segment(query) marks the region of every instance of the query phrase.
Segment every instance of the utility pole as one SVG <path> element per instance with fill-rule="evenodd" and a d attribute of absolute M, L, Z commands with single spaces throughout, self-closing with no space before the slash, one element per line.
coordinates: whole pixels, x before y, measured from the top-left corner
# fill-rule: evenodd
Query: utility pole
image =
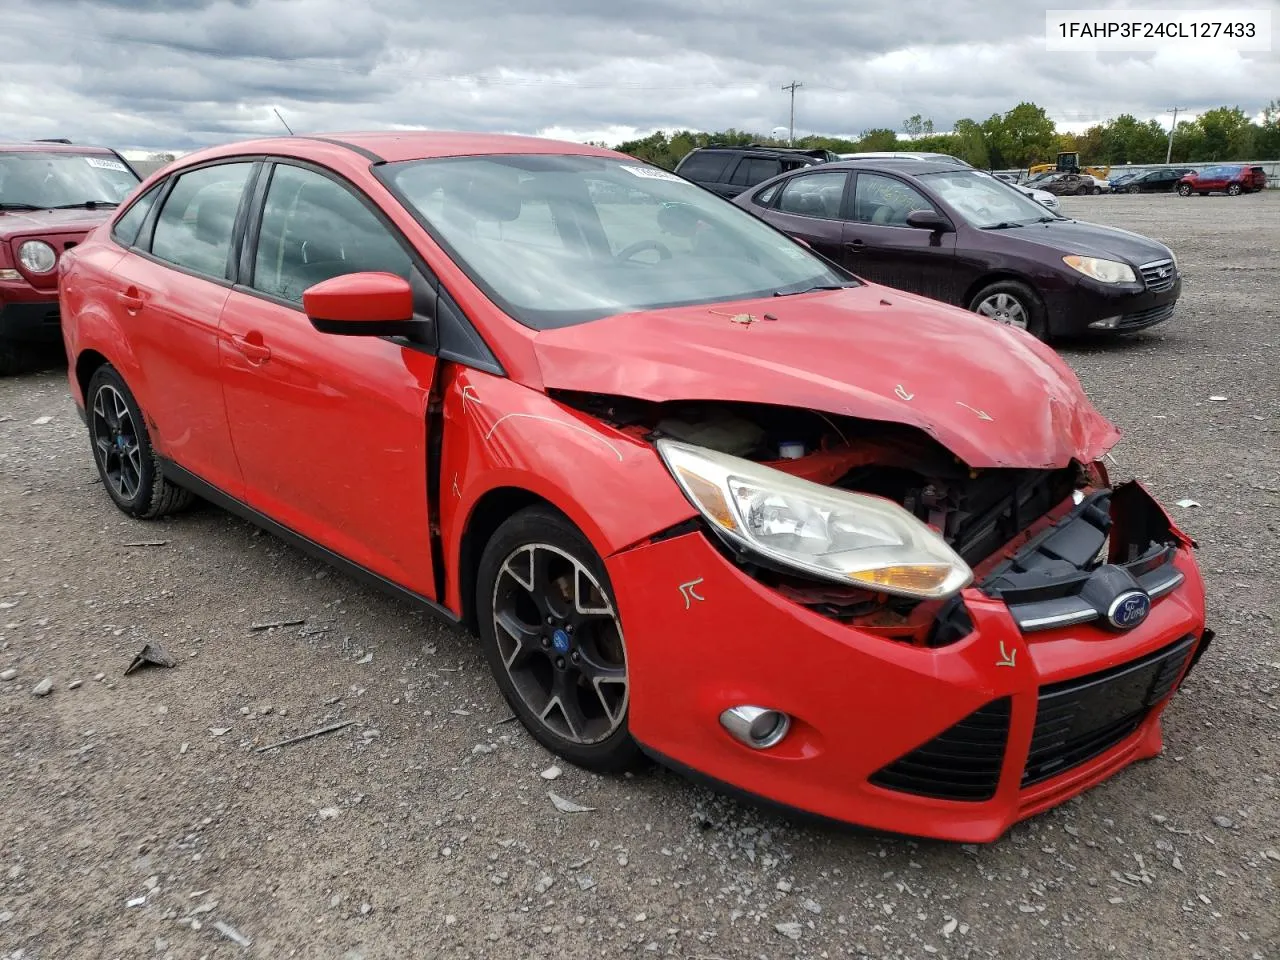
<path fill-rule="evenodd" d="M 790 91 L 790 114 L 789 137 L 789 145 L 794 147 L 795 94 L 796 90 L 803 87 L 803 83 L 793 81 L 789 84 L 781 87 L 782 91 Z"/>
<path fill-rule="evenodd" d="M 1177 118 L 1179 111 L 1186 108 L 1173 107 L 1173 118 L 1169 134 L 1166 158 L 1166 165 L 1171 162 L 1171 154 L 1174 135 L 1176 128 Z"/>

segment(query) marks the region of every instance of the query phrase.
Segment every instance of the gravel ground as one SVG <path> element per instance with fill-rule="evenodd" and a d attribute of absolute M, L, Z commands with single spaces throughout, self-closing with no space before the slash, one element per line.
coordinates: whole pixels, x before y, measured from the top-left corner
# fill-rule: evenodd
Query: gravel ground
<path fill-rule="evenodd" d="M 673 956 L 706 960 L 755 957 L 1280 958 L 1280 722 L 1280 597 L 1273 574 L 1280 566 L 1280 280 L 1280 194 L 1239 198 L 1105 197 L 1066 200 L 1069 214 L 1134 229 L 1172 244 L 1187 276 L 1176 319 L 1132 341 L 1062 347 L 1098 404 L 1126 433 L 1115 453 L 1117 479 L 1136 474 L 1169 504 L 1192 497 L 1199 508 L 1169 508 L 1200 543 L 1217 641 L 1166 716 L 1166 752 L 981 849 L 805 826 L 717 796 L 662 770 L 604 779 L 567 766 L 553 783 L 542 777 L 554 761 L 509 716 L 471 639 L 329 571 L 272 538 L 210 507 L 155 526 L 126 520 L 101 490 L 60 369 L 0 382 L 0 679 L 0 734 L 0 958 L 297 957 L 313 958 Z M 161 641 L 180 665 L 121 674 L 144 640 Z M 256 753 L 254 747 L 342 720 L 351 727 L 276 751 Z M 562 814 L 547 791 L 595 809 Z M 262 630 L 252 626 L 284 619 L 306 623 Z"/>

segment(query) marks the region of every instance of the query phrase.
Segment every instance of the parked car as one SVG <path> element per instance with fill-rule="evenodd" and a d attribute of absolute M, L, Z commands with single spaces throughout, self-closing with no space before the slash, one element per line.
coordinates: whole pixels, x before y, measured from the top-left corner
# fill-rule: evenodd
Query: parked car
<path fill-rule="evenodd" d="M 139 178 L 120 154 L 105 148 L 78 146 L 67 142 L 37 141 L 18 143 L 0 143 L 0 376 L 13 374 L 25 368 L 42 345 L 60 344 L 56 268 L 62 251 L 74 246 L 138 185 Z"/>
<path fill-rule="evenodd" d="M 1188 173 L 1179 179 L 1177 187 L 1178 193 L 1184 197 L 1192 194 L 1205 195 L 1214 192 L 1221 192 L 1233 196 L 1265 189 L 1267 180 L 1265 171 L 1263 167 L 1232 164 L 1207 167 L 1197 172 Z"/>
<path fill-rule="evenodd" d="M 906 159 L 925 160 L 953 164 L 958 166 L 971 167 L 969 163 L 961 158 L 948 154 L 932 152 L 900 151 L 885 151 L 881 152 L 859 152 L 838 154 L 837 158 L 841 160 L 871 160 Z"/>
<path fill-rule="evenodd" d="M 837 159 L 836 155 L 829 151 L 818 149 L 811 150 L 752 145 L 745 147 L 716 146 L 693 149 L 675 166 L 676 173 L 723 197 L 730 198 L 780 173 Z"/>
<path fill-rule="evenodd" d="M 84 415 L 103 489 L 126 515 L 155 519 L 202 495 L 409 601 L 475 630 L 504 697 L 535 738 L 577 765 L 610 772 L 648 755 L 782 805 L 895 831 L 978 843 L 1161 750 L 1160 713 L 1211 637 L 1191 542 L 1139 484 L 1109 482 L 1103 458 L 1119 433 L 1089 402 L 1068 365 L 1035 339 L 939 303 L 859 281 L 758 219 L 674 175 L 600 148 L 521 137 L 395 132 L 310 139 L 302 136 L 220 146 L 184 157 L 147 182 L 136 200 L 62 259 L 62 297 L 71 394 Z M 596 180 L 649 192 L 653 204 L 593 204 Z"/>
<path fill-rule="evenodd" d="M 1019 183 L 1019 179 L 1018 175 L 1010 173 L 997 172 L 993 174 L 996 178 L 1012 185 L 1016 185 Z"/>
<path fill-rule="evenodd" d="M 1055 195 L 1045 190 L 1030 187 L 1020 184 L 1009 184 L 1014 189 L 1033 200 L 1051 210 L 1056 211 L 1060 208 L 1060 202 Z"/>
<path fill-rule="evenodd" d="M 1074 195 L 1098 195 L 1108 191 L 1110 187 L 1110 183 L 1087 174 L 1065 173 L 1047 173 L 1027 181 L 1026 186 L 1048 192 L 1057 196 Z"/>
<path fill-rule="evenodd" d="M 1157 192 L 1168 193 L 1173 192 L 1184 175 L 1195 172 L 1189 168 L 1162 168 L 1154 170 L 1127 174 L 1111 181 L 1111 193 L 1131 193 L 1132 194 Z"/>
<path fill-rule="evenodd" d="M 842 162 L 778 177 L 734 201 L 861 277 L 960 306 L 1044 338 L 1104 331 L 1133 332 L 1167 320 L 1173 313 L 1182 285 L 1172 251 L 1162 244 L 1126 231 L 1065 219 L 1028 200 L 1021 192 L 982 172 L 946 164 L 901 160 L 875 164 Z"/>

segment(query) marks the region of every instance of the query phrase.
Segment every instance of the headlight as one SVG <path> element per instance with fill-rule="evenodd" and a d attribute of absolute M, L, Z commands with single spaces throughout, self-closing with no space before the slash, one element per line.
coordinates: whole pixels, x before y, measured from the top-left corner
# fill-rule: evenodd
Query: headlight
<path fill-rule="evenodd" d="M 30 240 L 20 245 L 18 252 L 19 261 L 30 273 L 43 274 L 52 271 L 56 265 L 57 259 L 55 250 L 48 244 L 39 240 Z"/>
<path fill-rule="evenodd" d="M 861 586 L 874 591 L 919 598 L 942 598 L 955 593 L 973 580 L 970 568 L 943 540 L 904 508 L 884 498 L 830 488 L 742 459 L 695 446 L 663 439 L 657 442 L 658 451 L 688 498 L 717 531 L 732 543 L 774 563 L 830 581 Z"/>
<path fill-rule="evenodd" d="M 1128 264 L 1111 260 L 1075 255 L 1063 256 L 1063 261 L 1069 266 L 1081 273 L 1100 282 L 1110 284 L 1136 281 L 1136 274 Z"/>

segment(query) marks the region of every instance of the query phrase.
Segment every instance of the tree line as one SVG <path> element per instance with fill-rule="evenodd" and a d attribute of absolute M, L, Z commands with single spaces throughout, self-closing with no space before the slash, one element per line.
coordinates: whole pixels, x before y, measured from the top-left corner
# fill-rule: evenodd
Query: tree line
<path fill-rule="evenodd" d="M 810 134 L 796 139 L 795 146 L 841 153 L 905 150 L 945 153 L 960 157 L 974 166 L 987 169 L 1016 169 L 1056 160 L 1057 152 L 1079 151 L 1082 166 L 1164 163 L 1170 134 L 1155 119 L 1142 121 L 1127 113 L 1076 134 L 1060 132 L 1042 107 L 1024 101 L 1003 114 L 994 114 L 985 121 L 958 120 L 951 132 L 935 133 L 932 120 L 916 115 L 904 121 L 901 132 L 885 128 L 864 130 L 857 140 Z M 1171 162 L 1199 164 L 1232 161 L 1280 159 L 1280 100 L 1273 100 L 1263 112 L 1262 123 L 1255 122 L 1237 106 L 1212 108 L 1191 120 L 1179 121 L 1173 135 Z M 742 146 L 757 143 L 785 146 L 786 141 L 732 129 L 711 133 L 686 130 L 654 133 L 647 137 L 621 143 L 613 148 L 671 170 L 692 148 L 717 144 Z"/>

